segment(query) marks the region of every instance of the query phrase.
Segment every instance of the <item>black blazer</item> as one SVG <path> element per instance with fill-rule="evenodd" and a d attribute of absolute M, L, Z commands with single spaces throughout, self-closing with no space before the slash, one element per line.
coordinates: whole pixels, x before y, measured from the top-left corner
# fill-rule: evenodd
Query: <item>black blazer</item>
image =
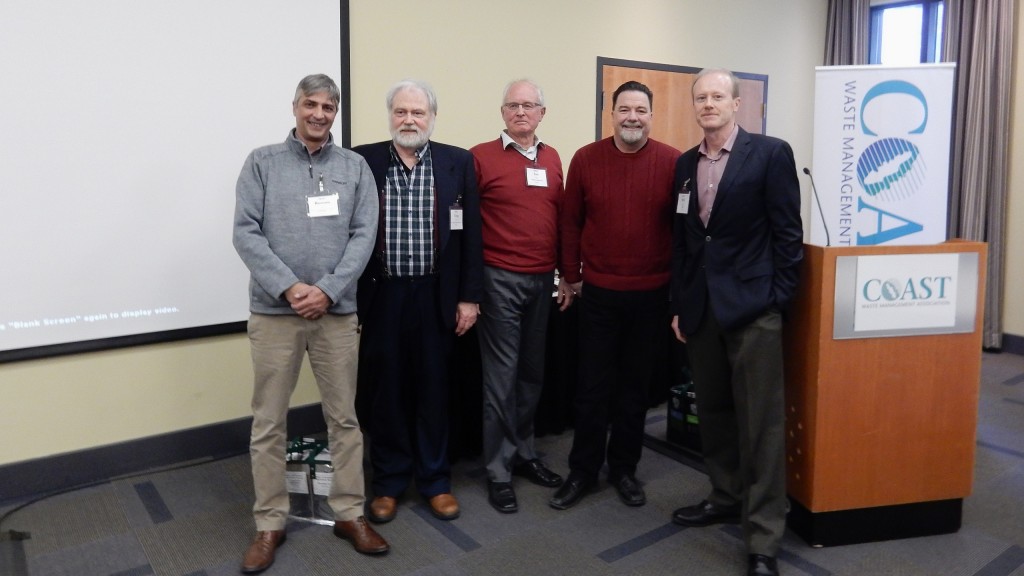
<path fill-rule="evenodd" d="M 482 275 L 483 267 L 480 210 L 473 156 L 465 149 L 431 141 L 430 146 L 435 192 L 435 210 L 440 244 L 437 248 L 438 270 L 440 286 L 438 306 L 444 325 L 454 330 L 455 326 L 456 306 L 458 302 L 480 302 L 482 298 Z M 352 148 L 366 159 L 375 179 L 381 204 L 377 245 L 371 258 L 359 281 L 357 292 L 358 313 L 361 322 L 369 320 L 368 313 L 379 282 L 384 273 L 383 258 L 384 209 L 383 200 L 392 141 L 385 141 Z M 463 209 L 463 230 L 450 230 L 450 207 L 460 201 Z"/>
<path fill-rule="evenodd" d="M 683 193 L 685 183 L 690 195 L 688 213 L 675 215 L 673 236 L 672 291 L 672 312 L 679 315 L 679 327 L 684 334 L 696 331 L 706 307 L 710 308 L 723 329 L 733 329 L 745 325 L 773 307 L 783 311 L 795 295 L 802 256 L 803 231 L 800 213 L 800 190 L 792 149 L 786 142 L 775 138 L 751 134 L 740 128 L 716 194 L 713 210 L 706 228 L 699 216 L 697 183 L 698 146 L 684 153 L 677 162 L 673 189 Z"/>

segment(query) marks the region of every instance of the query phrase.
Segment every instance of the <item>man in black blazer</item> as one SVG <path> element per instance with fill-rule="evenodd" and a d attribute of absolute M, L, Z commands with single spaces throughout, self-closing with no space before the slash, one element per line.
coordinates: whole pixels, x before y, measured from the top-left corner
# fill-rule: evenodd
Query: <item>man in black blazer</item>
<path fill-rule="evenodd" d="M 692 88 L 694 108 L 705 137 L 700 145 L 684 153 L 677 162 L 674 185 L 677 194 L 672 273 L 672 327 L 679 341 L 686 342 L 694 382 L 704 457 L 712 487 L 705 501 L 674 511 L 673 522 L 689 526 L 742 522 L 750 575 L 778 575 L 776 556 L 785 527 L 786 513 L 782 313 L 795 295 L 802 250 L 799 184 L 791 146 L 779 139 L 747 133 L 734 120 L 740 104 L 738 79 L 727 70 L 702 70 Z"/>
<path fill-rule="evenodd" d="M 367 160 L 375 179 L 381 201 L 377 243 L 373 255 L 357 286 L 358 313 L 363 325 L 361 347 L 362 392 L 370 395 L 360 403 L 369 410 L 362 422 L 369 428 L 374 495 L 367 516 L 378 524 L 392 520 L 397 511 L 397 500 L 413 480 L 435 516 L 446 521 L 459 516 L 459 504 L 451 493 L 448 447 L 449 358 L 456 337 L 465 334 L 476 321 L 482 296 L 482 254 L 479 203 L 473 157 L 467 150 L 429 141 L 437 111 L 436 95 L 428 84 L 408 79 L 393 86 L 386 97 L 392 140 L 354 148 Z"/>

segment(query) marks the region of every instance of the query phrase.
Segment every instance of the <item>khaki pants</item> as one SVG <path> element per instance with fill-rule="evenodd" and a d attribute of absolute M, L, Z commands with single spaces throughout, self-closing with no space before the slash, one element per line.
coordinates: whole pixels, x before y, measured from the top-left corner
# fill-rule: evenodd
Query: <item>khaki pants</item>
<path fill-rule="evenodd" d="M 289 500 L 285 482 L 285 457 L 287 437 L 287 412 L 304 356 L 308 353 L 312 370 L 319 388 L 329 437 L 329 446 L 334 473 L 328 500 L 337 520 L 348 521 L 363 515 L 364 496 L 363 439 L 354 408 L 357 375 L 359 338 L 356 315 L 328 315 L 313 321 L 290 315 L 268 315 L 252 314 L 248 323 L 254 373 L 254 388 L 252 401 L 253 419 L 250 447 L 255 496 L 253 511 L 258 531 L 283 530 L 287 519 Z"/>

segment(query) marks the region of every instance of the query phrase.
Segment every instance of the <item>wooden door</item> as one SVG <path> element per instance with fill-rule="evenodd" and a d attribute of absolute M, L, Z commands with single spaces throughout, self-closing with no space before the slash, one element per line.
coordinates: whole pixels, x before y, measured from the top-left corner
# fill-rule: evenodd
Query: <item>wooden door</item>
<path fill-rule="evenodd" d="M 612 135 L 613 131 L 610 115 L 612 96 L 616 88 L 625 82 L 635 80 L 648 86 L 654 94 L 652 123 L 650 137 L 684 151 L 698 144 L 702 138 L 702 132 L 696 121 L 691 96 L 692 85 L 700 68 L 598 58 L 598 87 L 597 138 L 601 139 Z M 765 120 L 767 89 L 767 76 L 737 72 L 740 82 L 740 105 L 737 115 L 738 124 L 749 132 L 763 134 L 765 130 Z"/>

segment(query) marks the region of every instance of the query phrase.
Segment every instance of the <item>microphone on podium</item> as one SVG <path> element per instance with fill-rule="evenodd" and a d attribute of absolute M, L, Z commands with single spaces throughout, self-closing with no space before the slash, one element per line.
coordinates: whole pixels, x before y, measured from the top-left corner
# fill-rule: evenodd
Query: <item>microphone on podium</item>
<path fill-rule="evenodd" d="M 826 246 L 830 246 L 830 237 L 826 219 L 819 198 L 817 194 L 813 176 L 809 168 L 805 167 L 803 169 L 803 173 L 809 176 L 811 185 L 812 195 L 816 202 L 823 226 L 826 238 Z"/>

